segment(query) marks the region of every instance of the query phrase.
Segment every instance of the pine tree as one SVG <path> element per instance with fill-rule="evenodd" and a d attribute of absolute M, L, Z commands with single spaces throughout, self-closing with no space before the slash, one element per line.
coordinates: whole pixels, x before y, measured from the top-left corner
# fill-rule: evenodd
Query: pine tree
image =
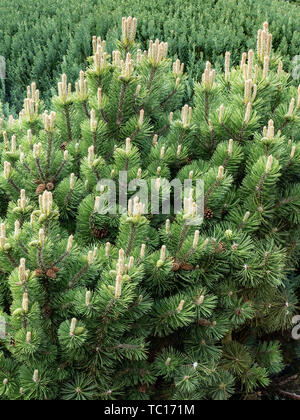
<path fill-rule="evenodd" d="M 137 20 L 130 17 L 122 20 L 122 36 L 110 58 L 104 40 L 94 37 L 89 69 L 81 72 L 74 91 L 64 75 L 58 85 L 58 95 L 53 98 L 53 112 L 46 111 L 34 83 L 29 88 L 19 120 L 2 121 L 1 167 L 0 284 L 0 314 L 6 322 L 6 336 L 0 339 L 0 399 L 56 399 L 79 400 L 102 399 L 228 399 L 234 395 L 250 396 L 267 386 L 285 366 L 279 338 L 281 333 L 290 333 L 297 309 L 299 286 L 292 275 L 297 269 L 299 253 L 300 165 L 299 135 L 300 113 L 300 90 L 290 86 L 288 74 L 283 71 L 281 58 L 272 53 L 272 38 L 266 22 L 258 34 L 257 50 L 243 54 L 240 66 L 230 67 L 230 54 L 226 53 L 224 73 L 217 75 L 208 62 L 201 83 L 195 86 L 193 106 L 182 105 L 186 78 L 183 64 L 178 60 L 173 64 L 167 56 L 168 44 L 150 40 L 148 51 L 142 52 L 135 41 Z M 192 185 L 181 212 L 171 208 L 168 214 L 150 214 L 132 190 L 125 196 L 126 208 L 120 200 L 125 185 L 118 180 L 121 172 L 127 172 L 127 181 L 144 180 L 159 196 L 168 179 L 190 180 Z M 102 205 L 111 206 L 105 180 L 115 181 L 118 197 L 113 214 L 99 211 Z M 200 224 L 195 186 L 198 179 L 204 182 L 204 215 Z"/>

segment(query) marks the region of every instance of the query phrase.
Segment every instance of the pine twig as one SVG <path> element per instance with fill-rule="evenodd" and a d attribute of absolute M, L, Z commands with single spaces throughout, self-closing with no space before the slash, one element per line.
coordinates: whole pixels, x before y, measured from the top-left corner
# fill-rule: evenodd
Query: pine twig
<path fill-rule="evenodd" d="M 57 181 L 56 180 L 59 175 L 63 169 L 66 163 L 66 159 L 65 161 L 64 159 L 57 171 L 55 175 L 54 176 L 53 178 L 52 176 L 52 181 L 53 183 Z"/>
<path fill-rule="evenodd" d="M 19 194 L 21 190 L 20 189 L 15 183 L 12 179 L 8 178 L 10 179 L 7 180 L 10 185 L 11 185 Z"/>
<path fill-rule="evenodd" d="M 45 176 L 42 170 L 39 158 L 36 158 L 35 160 L 37 168 L 41 178 L 42 179 L 40 180 L 45 182 Z"/>
<path fill-rule="evenodd" d="M 300 400 L 300 395 L 293 393 L 281 390 L 277 391 L 282 395 L 285 396 L 294 400 Z"/>
<path fill-rule="evenodd" d="M 121 125 L 123 117 L 123 110 L 125 95 L 127 87 L 127 83 L 123 82 L 125 83 L 122 83 L 121 91 L 120 95 L 118 111 L 117 119 L 116 123 L 118 127 Z"/>
<path fill-rule="evenodd" d="M 72 279 L 69 283 L 69 289 L 71 289 L 80 278 L 84 274 L 88 271 L 89 267 L 89 265 L 88 264 L 83 267 L 82 268 Z"/>
<path fill-rule="evenodd" d="M 65 114 L 67 127 L 68 138 L 69 142 L 72 142 L 73 138 L 72 136 L 72 132 L 70 118 L 69 105 L 67 104 L 65 104 L 64 107 Z"/>

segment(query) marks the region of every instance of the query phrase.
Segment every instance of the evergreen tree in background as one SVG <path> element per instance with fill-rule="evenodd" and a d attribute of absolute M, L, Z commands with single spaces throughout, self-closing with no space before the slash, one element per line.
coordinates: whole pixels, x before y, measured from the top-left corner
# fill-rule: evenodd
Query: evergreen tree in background
<path fill-rule="evenodd" d="M 72 84 L 77 80 L 80 69 L 85 69 L 87 65 L 86 57 L 92 54 L 91 41 L 92 35 L 97 34 L 107 41 L 106 49 L 110 55 L 115 48 L 115 40 L 121 37 L 120 19 L 125 15 L 136 16 L 139 22 L 136 39 L 142 49 L 148 49 L 148 40 L 158 38 L 168 42 L 168 55 L 174 61 L 178 58 L 184 63 L 188 76 L 185 103 L 191 99 L 194 81 L 200 81 L 207 60 L 214 64 L 215 69 L 219 72 L 223 69 L 224 55 L 226 51 L 231 50 L 231 65 L 238 65 L 242 52 L 254 46 L 258 27 L 267 19 L 273 36 L 273 50 L 282 56 L 285 70 L 290 72 L 299 66 L 300 36 L 300 9 L 298 5 L 282 0 L 191 0 L 187 1 L 175 0 L 152 0 L 148 2 L 141 0 L 72 0 L 52 0 L 48 2 L 41 0 L 0 0 L 0 60 L 6 58 L 6 78 L 0 81 L 0 99 L 4 105 L 4 112 L 6 116 L 13 113 L 15 118 L 21 109 L 26 88 L 32 81 L 38 81 L 38 86 L 45 104 L 49 109 L 55 86 L 64 72 Z M 299 75 L 294 73 L 295 83 L 299 82 Z"/>
<path fill-rule="evenodd" d="M 168 43 L 150 40 L 148 51 L 141 51 L 135 41 L 137 21 L 129 17 L 122 20 L 122 37 L 111 56 L 106 51 L 106 43 L 100 38 L 93 37 L 93 56 L 89 58 L 90 67 L 80 74 L 74 90 L 64 74 L 58 85 L 58 95 L 53 98 L 53 112 L 46 111 L 35 84 L 30 85 L 19 119 L 1 120 L 1 142 L 0 314 L 6 322 L 6 336 L 0 339 L 0 399 L 66 399 L 70 400 L 101 399 L 198 399 L 225 400 L 231 397 L 260 398 L 261 391 L 282 393 L 283 382 L 274 390 L 272 379 L 288 365 L 281 342 L 291 341 L 292 320 L 299 300 L 299 282 L 296 275 L 299 254 L 300 190 L 300 90 L 290 86 L 280 58 L 272 52 L 272 39 L 267 22 L 258 33 L 257 50 L 244 53 L 239 67 L 230 66 L 230 54 L 226 52 L 224 73 L 216 74 L 208 61 L 201 82 L 195 86 L 193 107 L 181 106 L 187 79 L 181 62 L 168 59 Z M 189 180 L 193 183 L 179 215 L 172 206 L 167 214 L 150 214 L 132 190 L 127 193 L 125 209 L 121 199 L 125 186 L 118 176 L 126 171 L 127 182 L 143 179 L 158 197 L 171 179 Z M 114 214 L 98 211 L 109 204 L 107 180 L 114 181 L 118 198 Z M 198 180 L 204 181 L 204 221 L 200 223 L 195 186 Z M 300 357 L 297 347 L 293 358 Z"/>

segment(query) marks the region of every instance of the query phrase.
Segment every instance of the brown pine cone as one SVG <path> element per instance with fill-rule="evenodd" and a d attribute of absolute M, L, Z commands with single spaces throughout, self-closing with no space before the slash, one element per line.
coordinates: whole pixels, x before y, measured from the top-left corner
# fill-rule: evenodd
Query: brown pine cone
<path fill-rule="evenodd" d="M 222 242 L 220 242 L 216 248 L 216 252 L 218 253 L 226 251 L 226 248 L 224 243 Z"/>
<path fill-rule="evenodd" d="M 44 184 L 39 184 L 39 185 L 36 190 L 36 194 L 39 195 L 43 192 L 44 192 L 46 188 Z"/>
<path fill-rule="evenodd" d="M 50 309 L 49 305 L 47 305 L 42 308 L 43 315 L 47 318 L 49 318 L 51 316 L 52 312 L 51 307 Z"/>
<path fill-rule="evenodd" d="M 207 206 L 204 210 L 204 218 L 209 220 L 213 218 L 214 217 L 214 213 L 213 210 L 212 210 L 208 207 Z"/>
<path fill-rule="evenodd" d="M 64 142 L 60 145 L 60 149 L 64 151 L 65 149 L 66 151 L 67 143 L 68 142 Z"/>
<path fill-rule="evenodd" d="M 52 191 L 54 188 L 54 184 L 50 182 L 48 183 L 47 183 L 46 187 L 48 191 Z"/>
<path fill-rule="evenodd" d="M 93 236 L 98 239 L 100 239 L 105 238 L 108 234 L 108 229 L 104 228 L 100 229 L 94 228 L 92 231 Z"/>
<path fill-rule="evenodd" d="M 206 319 L 200 319 L 196 321 L 197 325 L 199 326 L 203 326 L 207 327 L 212 326 L 212 322 Z"/>
<path fill-rule="evenodd" d="M 138 389 L 139 389 L 139 392 L 144 393 L 148 392 L 147 391 L 147 385 L 143 384 L 141 384 Z"/>
<path fill-rule="evenodd" d="M 35 274 L 38 278 L 39 277 L 43 276 L 43 271 L 39 269 L 37 269 L 35 270 Z"/>
<path fill-rule="evenodd" d="M 223 208 L 222 211 L 222 215 L 226 215 L 228 213 L 227 204 L 225 203 Z"/>
<path fill-rule="evenodd" d="M 55 271 L 53 269 L 49 269 L 46 273 L 46 275 L 47 277 L 55 279 L 57 277 Z"/>
<path fill-rule="evenodd" d="M 173 269 L 172 267 L 173 271 L 177 271 L 180 270 L 180 263 L 178 261 L 174 260 L 173 265 Z"/>
<path fill-rule="evenodd" d="M 181 264 L 181 269 L 187 271 L 191 271 L 195 268 L 194 267 L 192 264 L 184 263 L 185 264 Z"/>
<path fill-rule="evenodd" d="M 234 309 L 236 310 L 234 311 L 237 316 L 241 317 L 243 313 L 243 310 L 240 308 L 236 308 L 238 309 Z"/>

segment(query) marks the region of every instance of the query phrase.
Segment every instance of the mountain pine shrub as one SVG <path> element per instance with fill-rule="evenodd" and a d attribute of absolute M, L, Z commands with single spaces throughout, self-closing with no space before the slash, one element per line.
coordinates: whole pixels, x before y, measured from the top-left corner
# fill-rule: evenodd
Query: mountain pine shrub
<path fill-rule="evenodd" d="M 136 19 L 122 19 L 122 37 L 111 56 L 106 51 L 106 43 L 100 38 L 93 38 L 93 52 L 87 72 L 81 72 L 74 89 L 64 74 L 52 102 L 53 112 L 46 111 L 35 84 L 30 85 L 19 119 L 1 120 L 1 152 L 0 299 L 2 334 L 0 341 L 0 399 L 65 399 L 69 400 L 112 399 L 228 399 L 234 396 L 257 397 L 285 367 L 283 349 L 278 339 L 284 334 L 289 339 L 299 297 L 295 276 L 299 254 L 300 161 L 299 136 L 300 114 L 300 89 L 290 86 L 280 58 L 272 52 L 272 38 L 266 22 L 258 34 L 257 49 L 244 53 L 239 66 L 231 66 L 230 53 L 226 53 L 224 71 L 217 74 L 208 61 L 201 82 L 195 86 L 194 105 L 181 107 L 186 78 L 182 62 L 168 59 L 168 43 L 150 40 L 148 51 L 139 50 L 135 41 Z M 167 214 L 151 214 L 133 190 L 124 193 L 127 181 L 144 181 L 157 196 L 171 179 L 189 180 L 192 184 L 180 213 L 171 207 Z M 200 224 L 195 186 L 200 179 L 204 182 L 204 219 Z M 107 183 L 110 179 L 116 187 L 117 195 L 114 214 L 98 211 L 111 204 Z M 128 178 L 119 180 L 124 171 Z M 149 193 L 149 206 L 154 196 Z"/>

